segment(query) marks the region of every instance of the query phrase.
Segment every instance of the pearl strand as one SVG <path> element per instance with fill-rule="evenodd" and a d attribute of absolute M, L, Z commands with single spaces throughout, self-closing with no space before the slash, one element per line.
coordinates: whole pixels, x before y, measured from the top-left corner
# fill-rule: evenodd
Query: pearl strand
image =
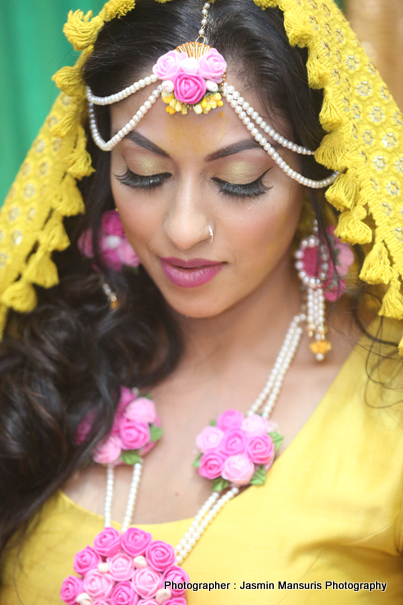
<path fill-rule="evenodd" d="M 192 550 L 207 528 L 224 506 L 240 492 L 239 487 L 233 486 L 224 494 L 218 500 L 211 508 L 207 515 L 203 519 L 190 533 L 190 527 L 187 533 L 191 535 L 183 544 L 183 538 L 175 550 L 177 551 L 176 564 L 180 565 Z"/>
<path fill-rule="evenodd" d="M 107 483 L 106 490 L 105 511 L 104 515 L 105 519 L 105 527 L 111 527 L 111 510 L 113 497 L 114 487 L 114 466 L 111 464 L 107 464 Z"/>
<path fill-rule="evenodd" d="M 99 132 L 97 127 L 93 103 L 89 102 L 89 121 L 91 133 L 94 141 L 98 147 L 104 151 L 110 151 L 134 128 L 156 101 L 160 95 L 162 89 L 160 84 L 153 92 L 148 99 L 140 108 L 129 122 L 116 134 L 107 142 L 104 141 Z"/>
<path fill-rule="evenodd" d="M 198 33 L 199 33 L 199 37 L 204 37 L 205 33 L 205 28 L 207 24 L 208 18 L 208 11 L 210 7 L 211 6 L 209 2 L 206 2 L 203 6 L 202 12 L 203 16 L 201 23 L 201 27 Z"/>
<path fill-rule="evenodd" d="M 138 91 L 146 86 L 156 82 L 158 78 L 155 74 L 151 74 L 151 75 L 139 80 L 118 93 L 105 97 L 99 97 L 92 94 L 91 88 L 87 85 L 87 100 L 95 105 L 103 105 L 101 106 L 112 104 L 120 101 L 124 99 Z"/>
<path fill-rule="evenodd" d="M 283 361 L 289 351 L 293 336 L 299 323 L 305 319 L 305 314 L 303 313 L 294 317 L 291 323 L 282 346 L 266 383 L 263 389 L 247 413 L 247 415 L 251 415 L 257 413 L 260 408 L 269 395 L 272 388 L 281 369 Z"/>
<path fill-rule="evenodd" d="M 128 501 L 126 512 L 122 526 L 122 533 L 124 533 L 128 528 L 131 522 L 133 515 L 134 508 L 138 491 L 140 481 L 142 472 L 143 462 L 138 462 L 133 465 L 133 474 L 131 486 Z"/>
<path fill-rule="evenodd" d="M 314 153 L 305 148 L 297 146 L 276 133 L 259 115 L 242 97 L 238 97 L 239 92 L 230 93 L 229 89 L 234 87 L 227 87 L 224 83 L 223 95 L 226 99 L 255 139 L 274 160 L 284 172 L 294 180 L 305 186 L 315 189 L 323 188 L 332 184 L 336 179 L 339 173 L 335 172 L 330 176 L 325 179 L 318 181 L 309 179 L 298 173 L 289 166 L 278 153 L 275 149 L 259 131 L 256 125 L 248 115 L 249 111 L 252 117 L 257 123 L 265 126 L 265 132 L 269 132 L 273 131 L 277 138 L 272 135 L 283 147 L 287 147 L 293 151 L 306 155 L 313 155 Z"/>

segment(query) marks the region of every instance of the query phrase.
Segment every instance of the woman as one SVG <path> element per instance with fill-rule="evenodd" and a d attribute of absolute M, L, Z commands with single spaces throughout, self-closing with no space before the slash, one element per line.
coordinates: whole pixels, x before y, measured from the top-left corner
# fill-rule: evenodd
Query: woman
<path fill-rule="evenodd" d="M 54 78 L 63 91 L 25 163 L 3 211 L 2 220 L 15 247 L 7 250 L 1 285 L 5 326 L 1 361 L 2 441 L 2 483 L 8 486 L 1 505 L 3 563 L 3 603 L 51 603 L 185 603 L 338 603 L 342 597 L 351 602 L 400 603 L 402 570 L 400 370 L 399 345 L 403 304 L 400 286 L 402 248 L 399 212 L 401 177 L 401 114 L 334 3 L 309 0 L 263 2 L 219 0 L 212 6 L 191 0 L 161 3 L 111 0 L 96 18 L 71 13 L 64 31 L 81 55 L 75 68 L 64 68 Z M 189 578 L 194 589 L 175 588 L 171 581 Z M 188 53 L 176 47 L 197 38 L 200 44 Z M 272 379 L 252 406 L 269 372 Z"/>

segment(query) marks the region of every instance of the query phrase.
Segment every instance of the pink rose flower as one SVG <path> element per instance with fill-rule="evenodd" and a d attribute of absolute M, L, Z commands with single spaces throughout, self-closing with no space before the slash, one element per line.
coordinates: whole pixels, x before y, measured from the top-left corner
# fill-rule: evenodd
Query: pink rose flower
<path fill-rule="evenodd" d="M 251 435 L 260 435 L 267 434 L 268 430 L 268 423 L 267 419 L 258 414 L 254 414 L 245 417 L 242 423 L 242 429 Z"/>
<path fill-rule="evenodd" d="M 245 433 L 240 429 L 230 429 L 225 432 L 223 440 L 221 444 L 220 449 L 224 454 L 224 455 L 229 456 L 244 453 L 247 441 L 247 437 Z"/>
<path fill-rule="evenodd" d="M 93 570 L 85 576 L 84 581 L 84 589 L 92 599 L 97 599 L 108 598 L 111 594 L 115 584 L 111 576 L 107 573 L 103 573 Z"/>
<path fill-rule="evenodd" d="M 153 423 L 156 418 L 156 408 L 154 402 L 144 397 L 140 397 L 128 405 L 124 413 L 125 416 L 130 419 L 137 422 L 149 423 Z"/>
<path fill-rule="evenodd" d="M 121 537 L 119 532 L 115 529 L 111 527 L 107 527 L 99 533 L 96 537 L 94 541 L 94 550 L 100 555 L 104 557 L 111 557 L 115 555 L 119 551 L 121 544 Z"/>
<path fill-rule="evenodd" d="M 132 583 L 128 581 L 124 581 L 118 583 L 115 587 L 112 593 L 110 601 L 111 605 L 136 605 L 139 601 L 139 597 L 135 591 Z"/>
<path fill-rule="evenodd" d="M 275 422 L 269 419 L 267 422 L 267 433 L 276 432 L 278 431 L 278 424 Z"/>
<path fill-rule="evenodd" d="M 160 583 L 161 575 L 149 567 L 141 569 L 136 569 L 132 579 L 132 583 L 137 594 L 143 598 L 149 598 L 154 597 L 159 588 Z"/>
<path fill-rule="evenodd" d="M 226 459 L 223 470 L 221 474 L 223 478 L 238 486 L 248 485 L 255 471 L 254 465 L 246 454 L 237 454 Z"/>
<path fill-rule="evenodd" d="M 186 605 L 186 599 L 181 597 L 175 597 L 172 599 L 168 599 L 170 600 L 165 601 L 164 605 Z"/>
<path fill-rule="evenodd" d="M 224 412 L 218 416 L 217 421 L 217 426 L 224 431 L 230 429 L 241 428 L 244 419 L 244 415 L 239 411 L 235 409 L 229 409 Z"/>
<path fill-rule="evenodd" d="M 120 261 L 125 265 L 133 267 L 137 267 L 140 263 L 140 260 L 128 240 L 125 237 L 118 246 L 117 250 Z"/>
<path fill-rule="evenodd" d="M 159 605 L 155 599 L 142 599 L 140 605 Z"/>
<path fill-rule="evenodd" d="M 121 271 L 123 264 L 120 259 L 117 249 L 113 248 L 109 248 L 105 240 L 102 237 L 100 244 L 100 256 L 103 263 L 107 266 L 117 271 Z"/>
<path fill-rule="evenodd" d="M 108 599 L 109 600 L 103 599 L 97 599 L 91 603 L 93 604 L 91 605 L 111 605 L 111 601 Z"/>
<path fill-rule="evenodd" d="M 175 96 L 178 101 L 192 105 L 197 104 L 202 99 L 205 94 L 207 89 L 205 80 L 200 76 L 196 74 L 189 74 L 181 72 L 175 76 L 174 83 L 174 92 Z"/>
<path fill-rule="evenodd" d="M 73 566 L 75 572 L 81 575 L 86 575 L 91 569 L 97 569 L 98 565 L 102 560 L 98 553 L 97 554 L 91 546 L 86 546 L 83 550 L 79 551 L 75 556 Z"/>
<path fill-rule="evenodd" d="M 184 52 L 180 53 L 177 51 L 169 51 L 160 57 L 157 62 L 153 67 L 153 72 L 159 79 L 164 80 L 173 80 L 176 74 L 178 73 L 181 62 L 187 58 L 187 54 Z"/>
<path fill-rule="evenodd" d="M 255 435 L 251 437 L 247 444 L 246 448 L 246 452 L 250 459 L 254 464 L 261 465 L 267 465 L 274 456 L 275 450 L 274 444 L 271 438 L 267 435 Z"/>
<path fill-rule="evenodd" d="M 118 582 L 126 581 L 130 580 L 134 573 L 134 567 L 133 558 L 126 553 L 122 552 L 118 552 L 117 554 L 112 557 L 108 557 L 107 562 L 109 565 L 109 572 L 113 579 Z"/>
<path fill-rule="evenodd" d="M 134 450 L 141 448 L 150 442 L 150 432 L 148 424 L 143 422 L 137 422 L 123 415 L 120 425 L 120 437 L 124 448 Z"/>
<path fill-rule="evenodd" d="M 160 540 L 156 540 L 150 544 L 146 552 L 145 556 L 148 563 L 153 569 L 160 572 L 164 571 L 168 568 L 173 566 L 175 562 L 175 552 L 173 546 L 165 542 Z"/>
<path fill-rule="evenodd" d="M 121 545 L 125 552 L 129 554 L 132 558 L 133 557 L 144 555 L 147 549 L 152 541 L 152 535 L 149 533 L 137 528 L 128 528 L 122 536 L 121 541 Z"/>
<path fill-rule="evenodd" d="M 200 465 L 198 469 L 200 475 L 208 479 L 214 479 L 220 476 L 224 467 L 224 464 L 226 459 L 225 455 L 219 452 L 214 452 L 210 451 L 202 455 L 200 461 Z"/>
<path fill-rule="evenodd" d="M 189 582 L 189 577 L 185 570 L 178 566 L 174 566 L 169 568 L 164 572 L 162 580 L 162 586 L 164 586 L 164 582 L 167 581 L 172 582 L 176 584 Z M 177 597 L 185 594 L 185 589 L 178 589 L 170 588 L 173 597 Z"/>
<path fill-rule="evenodd" d="M 207 80 L 211 80 L 220 83 L 225 72 L 227 68 L 227 64 L 223 57 L 215 48 L 211 48 L 208 52 L 199 58 L 199 74 Z"/>
<path fill-rule="evenodd" d="M 202 431 L 196 438 L 196 445 L 203 453 L 207 451 L 218 447 L 222 441 L 224 436 L 224 432 L 219 428 L 215 426 L 206 426 Z"/>
<path fill-rule="evenodd" d="M 122 444 L 119 435 L 110 435 L 102 444 L 98 445 L 94 452 L 93 456 L 93 460 L 97 463 L 101 464 L 105 464 L 117 462 L 121 453 L 122 449 Z"/>
<path fill-rule="evenodd" d="M 107 235 L 112 235 L 122 237 L 126 236 L 124 230 L 119 214 L 116 210 L 111 210 L 103 213 L 101 220 L 101 232 Z"/>
<path fill-rule="evenodd" d="M 79 594 L 83 592 L 83 580 L 75 576 L 68 576 L 64 581 L 62 585 L 60 595 L 63 602 L 69 605 L 74 605 L 76 602 L 76 598 Z"/>

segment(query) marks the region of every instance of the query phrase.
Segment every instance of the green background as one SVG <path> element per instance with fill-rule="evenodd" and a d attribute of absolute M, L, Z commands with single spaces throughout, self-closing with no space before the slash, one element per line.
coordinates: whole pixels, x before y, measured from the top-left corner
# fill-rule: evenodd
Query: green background
<path fill-rule="evenodd" d="M 62 33 L 62 28 L 66 20 L 68 11 L 80 9 L 86 12 L 91 9 L 96 15 L 104 4 L 104 0 L 0 0 L 0 114 L 1 118 L 0 153 L 0 204 L 3 200 L 31 144 L 49 111 L 58 91 L 50 77 L 60 68 L 76 61 L 76 54 Z"/>

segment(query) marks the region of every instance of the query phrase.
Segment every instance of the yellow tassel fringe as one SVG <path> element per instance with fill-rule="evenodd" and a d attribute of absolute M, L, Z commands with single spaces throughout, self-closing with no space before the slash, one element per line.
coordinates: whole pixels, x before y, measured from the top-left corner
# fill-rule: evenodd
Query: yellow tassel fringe
<path fill-rule="evenodd" d="M 344 114 L 340 110 L 335 102 L 333 95 L 325 88 L 324 98 L 322 108 L 319 116 L 321 124 L 325 130 L 329 132 L 335 129 L 339 128 L 346 123 L 346 119 Z"/>
<path fill-rule="evenodd" d="M 135 0 L 109 0 L 103 8 L 99 15 L 104 21 L 109 21 L 116 17 L 122 17 L 135 7 Z"/>
<path fill-rule="evenodd" d="M 393 278 L 387 292 L 386 293 L 383 298 L 382 306 L 379 314 L 387 317 L 394 318 L 399 320 L 403 319 L 403 297 L 400 291 L 400 283 L 398 279 Z M 400 345 L 401 347 L 402 343 L 401 341 Z"/>
<path fill-rule="evenodd" d="M 392 278 L 393 274 L 389 259 L 388 252 L 383 242 L 377 242 L 374 246 L 365 259 L 359 276 L 361 280 L 365 281 L 370 284 L 379 284 L 381 283 L 388 284 Z"/>
<path fill-rule="evenodd" d="M 19 312 L 24 313 L 32 311 L 37 306 L 37 299 L 34 287 L 22 278 L 20 280 L 11 284 L 4 292 L 0 301 L 8 307 L 10 307 Z"/>
<path fill-rule="evenodd" d="M 87 141 L 84 129 L 80 124 L 78 127 L 78 133 L 75 148 L 71 155 L 69 157 L 69 167 L 67 171 L 69 174 L 75 178 L 80 179 L 91 174 L 95 171 L 91 163 L 91 157 L 86 148 Z"/>
<path fill-rule="evenodd" d="M 39 240 L 40 242 L 46 250 L 50 251 L 56 250 L 61 251 L 65 249 L 70 245 L 70 241 L 65 230 L 63 223 L 63 216 L 57 212 L 53 212 L 52 216 L 48 220 L 42 232 Z"/>
<path fill-rule="evenodd" d="M 103 25 L 103 19 L 99 16 L 92 18 L 92 11 L 89 11 L 85 16 L 82 10 L 78 10 L 74 12 L 70 11 L 68 15 L 68 22 L 63 26 L 63 31 L 66 37 L 76 51 L 83 50 L 95 41 L 99 32 Z"/>
<path fill-rule="evenodd" d="M 361 244 L 370 243 L 372 240 L 372 232 L 369 226 L 362 222 L 367 213 L 363 207 L 359 206 L 350 211 L 344 212 L 340 215 L 338 225 L 335 230 L 335 235 L 343 240 L 353 244 Z"/>
<path fill-rule="evenodd" d="M 27 269 L 24 272 L 24 278 L 30 282 L 45 288 L 49 288 L 58 284 L 58 274 L 56 265 L 51 259 L 50 253 L 43 250 L 39 250 L 29 258 Z"/>
<path fill-rule="evenodd" d="M 84 203 L 82 197 L 75 180 L 71 175 L 66 174 L 58 191 L 56 191 L 50 196 L 49 201 L 52 207 L 64 216 L 72 216 L 80 213 L 84 213 L 85 209 Z"/>
<path fill-rule="evenodd" d="M 356 170 L 351 168 L 343 174 L 340 174 L 330 188 L 326 191 L 325 195 L 326 199 L 338 210 L 343 212 L 346 208 L 351 209 L 358 202 L 359 188 L 357 183 Z"/>
<path fill-rule="evenodd" d="M 52 78 L 58 88 L 62 90 L 65 94 L 71 97 L 81 97 L 85 96 L 85 85 L 80 70 L 75 66 L 65 66 L 53 75 Z"/>
<path fill-rule="evenodd" d="M 310 47 L 308 59 L 307 63 L 308 79 L 309 86 L 314 89 L 320 89 L 324 88 L 327 84 L 329 80 L 328 72 L 323 62 L 321 55 L 321 51 L 320 44 L 316 43 Z"/>

